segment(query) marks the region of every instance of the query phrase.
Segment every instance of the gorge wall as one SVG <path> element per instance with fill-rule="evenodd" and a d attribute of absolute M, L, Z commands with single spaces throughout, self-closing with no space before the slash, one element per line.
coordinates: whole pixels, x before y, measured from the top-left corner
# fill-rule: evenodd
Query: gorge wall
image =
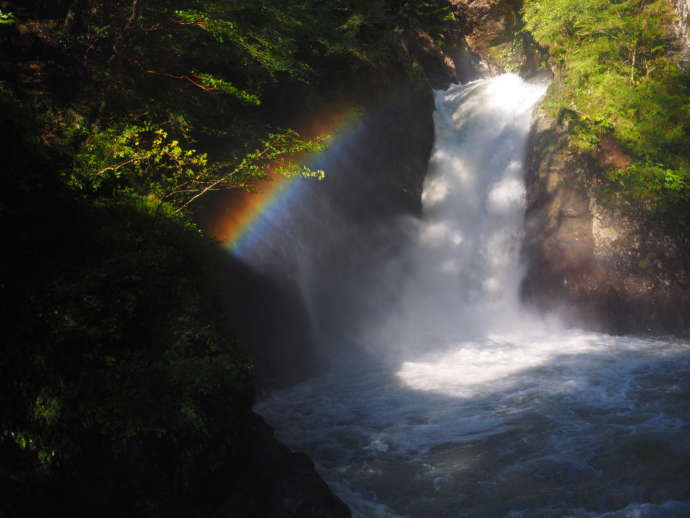
<path fill-rule="evenodd" d="M 451 0 L 455 13 L 457 24 L 453 37 L 439 45 L 435 44 L 427 34 L 419 31 L 408 31 L 405 36 L 405 45 L 412 58 L 418 61 L 425 70 L 430 84 L 434 89 L 445 89 L 452 83 L 463 83 L 508 72 L 516 73 L 527 79 L 546 71 L 539 68 L 545 57 L 545 50 L 536 46 L 527 33 L 521 32 L 521 0 Z"/>
<path fill-rule="evenodd" d="M 227 266 L 235 282 L 226 296 L 234 332 L 246 343 L 256 361 L 257 383 L 260 391 L 292 385 L 313 375 L 329 364 L 332 345 L 346 340 L 350 330 L 342 328 L 342 314 L 357 315 L 367 310 L 356 289 L 373 266 L 391 253 L 390 221 L 419 213 L 422 185 L 433 141 L 433 96 L 422 76 L 397 68 L 384 77 L 359 78 L 359 84 L 346 89 L 338 86 L 311 105 L 299 105 L 299 100 L 286 103 L 297 115 L 319 121 L 336 106 L 357 106 L 347 130 L 335 135 L 332 147 L 317 158 L 327 173 L 323 181 L 303 181 L 298 198 L 287 212 L 270 224 L 265 236 L 259 237 L 245 261 L 230 257 Z M 220 193 L 206 208 L 210 218 L 233 200 Z M 322 317 L 315 320 L 309 312 L 315 305 Z M 306 98 L 297 91 L 291 99 Z"/>
<path fill-rule="evenodd" d="M 528 207 L 526 218 L 526 238 L 524 250 L 528 269 L 523 286 L 523 296 L 530 303 L 543 310 L 554 310 L 566 316 L 568 321 L 581 326 L 616 333 L 643 332 L 679 332 L 686 328 L 690 314 L 688 308 L 690 279 L 687 244 L 654 221 L 636 216 L 633 208 L 614 198 L 606 201 L 600 193 L 604 185 L 604 169 L 612 167 L 625 167 L 627 158 L 624 152 L 614 140 L 602 139 L 597 154 L 590 154 L 573 149 L 569 144 L 569 130 L 567 122 L 555 120 L 542 109 L 538 112 L 528 149 L 527 176 Z"/>

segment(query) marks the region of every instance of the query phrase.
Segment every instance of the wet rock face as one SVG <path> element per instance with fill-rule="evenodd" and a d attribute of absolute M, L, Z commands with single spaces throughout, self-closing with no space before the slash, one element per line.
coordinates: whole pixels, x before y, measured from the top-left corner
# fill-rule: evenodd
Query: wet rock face
<path fill-rule="evenodd" d="M 428 34 L 418 30 L 408 30 L 405 35 L 404 44 L 409 55 L 423 67 L 431 88 L 445 90 L 453 83 L 464 83 L 481 78 L 496 75 L 505 71 L 496 58 L 503 48 L 513 37 L 514 32 L 519 23 L 519 2 L 500 0 L 451 0 L 459 22 L 456 33 L 442 49 L 436 45 Z"/>
<path fill-rule="evenodd" d="M 468 45 L 476 52 L 483 55 L 488 47 L 507 41 L 511 38 L 519 24 L 519 15 L 520 1 L 511 0 L 450 0 L 458 11 L 464 26 Z"/>
<path fill-rule="evenodd" d="M 404 44 L 408 53 L 424 70 L 430 86 L 434 89 L 446 90 L 453 83 L 457 82 L 456 68 L 451 58 L 440 49 L 426 32 L 419 30 L 408 30 L 405 35 L 404 40 Z"/>
<path fill-rule="evenodd" d="M 483 58 L 469 47 L 463 34 L 462 27 L 458 29 L 451 41 L 442 48 L 436 45 L 428 34 L 422 31 L 414 30 L 408 30 L 405 35 L 404 46 L 410 57 L 422 67 L 428 82 L 432 89 L 441 90 L 446 90 L 451 84 L 464 83 L 492 75 L 495 73 Z"/>
<path fill-rule="evenodd" d="M 537 116 L 528 150 L 526 236 L 524 250 L 527 272 L 523 287 L 523 297 L 529 303 L 545 311 L 555 310 L 576 325 L 609 332 L 675 332 L 686 330 L 690 321 L 690 267 L 687 247 L 654 223 L 635 216 L 622 202 L 613 200 L 604 203 L 598 193 L 602 180 L 602 170 L 607 167 L 624 167 L 628 158 L 615 141 L 603 141 L 597 154 L 592 155 L 569 148 L 568 128 L 541 111 Z"/>
<path fill-rule="evenodd" d="M 234 281 L 225 294 L 225 300 L 229 331 L 238 337 L 252 355 L 255 363 L 256 375 L 255 384 L 261 391 L 295 384 L 317 373 L 320 366 L 315 345 L 309 331 L 308 316 L 303 302 L 294 291 L 278 281 L 229 256 L 227 260 L 228 277 Z"/>
<path fill-rule="evenodd" d="M 515 72 L 524 77 L 530 77 L 537 73 L 542 58 L 539 49 L 530 38 L 518 32 L 522 23 L 520 12 L 522 2 L 518 0 L 452 0 L 462 24 L 467 46 L 476 55 L 481 57 L 476 68 L 483 78 L 506 72 Z"/>
<path fill-rule="evenodd" d="M 228 471 L 225 479 L 213 482 L 219 485 L 225 484 L 229 497 L 211 518 L 351 518 L 351 513 L 347 506 L 337 497 L 331 493 L 330 489 L 317 473 L 313 463 L 305 454 L 293 452 L 274 438 L 272 429 L 259 416 L 252 414 L 253 423 L 252 430 L 253 435 L 247 440 L 244 453 L 246 463 L 243 471 Z"/>
<path fill-rule="evenodd" d="M 445 89 L 452 83 L 464 83 L 484 77 L 490 77 L 506 72 L 519 73 L 522 77 L 530 78 L 544 71 L 539 68 L 545 58 L 544 52 L 527 34 L 518 32 L 522 23 L 520 15 L 521 0 L 450 0 L 454 8 L 458 23 L 454 34 L 439 48 L 428 35 L 419 31 L 407 31 L 405 38 L 405 46 L 410 56 L 422 66 L 433 89 Z"/>

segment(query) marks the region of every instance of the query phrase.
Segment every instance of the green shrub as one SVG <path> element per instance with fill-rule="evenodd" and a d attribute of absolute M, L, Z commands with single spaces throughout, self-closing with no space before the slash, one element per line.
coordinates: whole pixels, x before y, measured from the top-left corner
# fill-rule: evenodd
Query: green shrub
<path fill-rule="evenodd" d="M 551 88 L 547 104 L 555 113 L 565 109 L 575 115 L 573 142 L 579 147 L 591 150 L 596 149 L 601 134 L 611 134 L 624 146 L 634 163 L 626 172 L 611 173 L 610 177 L 618 181 L 626 196 L 653 213 L 662 214 L 667 222 L 688 228 L 687 210 L 668 211 L 668 207 L 690 206 L 688 166 L 690 160 L 690 76 L 670 59 L 672 12 L 665 1 L 590 0 L 574 3 L 563 0 L 528 0 L 523 8 L 526 25 L 540 44 L 548 48 L 552 65 L 559 71 L 560 81 Z"/>
<path fill-rule="evenodd" d="M 178 217 L 163 214 L 145 201 L 90 204 L 46 205 L 45 219 L 27 221 L 17 244 L 28 253 L 21 266 L 35 278 L 4 282 L 4 293 L 23 305 L 9 310 L 15 325 L 7 337 L 10 349 L 0 362 L 2 385 L 2 427 L 0 437 L 4 450 L 14 450 L 18 462 L 9 468 L 16 478 L 32 481 L 38 472 L 61 481 L 73 490 L 86 484 L 93 496 L 118 511 L 155 516 L 187 495 L 199 477 L 206 477 L 241 454 L 246 443 L 247 421 L 253 398 L 253 364 L 228 331 L 219 286 L 231 288 L 231 281 L 224 276 L 224 254 L 216 245 Z M 51 236 L 43 236 L 43 221 L 51 221 Z"/>

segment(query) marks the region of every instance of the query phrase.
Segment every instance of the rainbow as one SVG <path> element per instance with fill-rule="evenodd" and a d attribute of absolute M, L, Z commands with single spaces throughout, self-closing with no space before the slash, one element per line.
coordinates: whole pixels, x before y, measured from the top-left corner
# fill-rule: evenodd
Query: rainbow
<path fill-rule="evenodd" d="M 241 191 L 228 191 L 215 209 L 211 220 L 206 229 L 210 234 L 222 243 L 225 248 L 238 257 L 246 256 L 251 250 L 285 214 L 298 199 L 306 183 L 313 180 L 296 177 L 285 177 L 281 175 L 272 175 L 267 179 L 256 182 L 251 192 Z M 329 117 L 322 117 L 308 125 L 308 129 L 305 134 L 330 134 L 334 137 L 328 150 L 308 157 L 301 162 L 311 167 L 325 169 L 328 175 L 326 162 L 329 152 L 338 147 L 353 131 L 360 119 L 361 111 L 352 106 L 332 112 Z"/>
<path fill-rule="evenodd" d="M 247 250 L 266 232 L 272 221 L 276 220 L 296 196 L 301 186 L 300 178 L 276 176 L 256 183 L 252 192 L 230 192 L 224 198 L 223 205 L 219 208 L 211 225 L 210 232 L 215 238 L 222 242 L 224 247 L 236 255 L 240 255 Z"/>

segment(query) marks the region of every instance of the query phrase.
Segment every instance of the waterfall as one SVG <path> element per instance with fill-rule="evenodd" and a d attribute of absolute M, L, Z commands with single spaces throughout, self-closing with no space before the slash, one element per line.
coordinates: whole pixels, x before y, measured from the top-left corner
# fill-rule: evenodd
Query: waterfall
<path fill-rule="evenodd" d="M 545 91 L 546 85 L 524 83 L 518 76 L 507 74 L 491 80 L 451 86 L 449 90 L 435 92 L 435 142 L 422 197 L 424 217 L 415 223 L 408 248 L 398 257 L 394 269 L 389 264 L 378 283 L 371 284 L 371 291 L 392 292 L 384 317 L 371 322 L 371 335 L 363 339 L 377 349 L 393 343 L 396 355 L 402 343 L 409 350 L 421 347 L 427 351 L 433 342 L 522 327 L 528 317 L 520 310 L 518 292 L 523 273 L 518 254 L 522 243 L 525 200 L 523 161 L 533 108 Z"/>
<path fill-rule="evenodd" d="M 309 454 L 332 489 L 351 507 L 356 518 L 524 517 L 678 517 L 690 515 L 690 448 L 686 442 L 690 423 L 690 346 L 686 341 L 660 337 L 616 337 L 550 325 L 519 307 L 518 289 L 523 273 L 520 258 L 525 202 L 523 163 L 532 110 L 544 92 L 544 85 L 530 84 L 511 74 L 436 92 L 435 141 L 423 195 L 423 217 L 393 223 L 388 234 L 402 241 L 393 256 L 349 287 L 366 310 L 341 316 L 344 341 L 357 343 L 364 354 L 345 349 L 329 371 L 300 385 L 268 394 L 255 406 L 290 447 Z M 324 304 L 310 304 L 311 317 L 318 321 Z M 325 318 L 337 314 L 331 305 Z"/>

